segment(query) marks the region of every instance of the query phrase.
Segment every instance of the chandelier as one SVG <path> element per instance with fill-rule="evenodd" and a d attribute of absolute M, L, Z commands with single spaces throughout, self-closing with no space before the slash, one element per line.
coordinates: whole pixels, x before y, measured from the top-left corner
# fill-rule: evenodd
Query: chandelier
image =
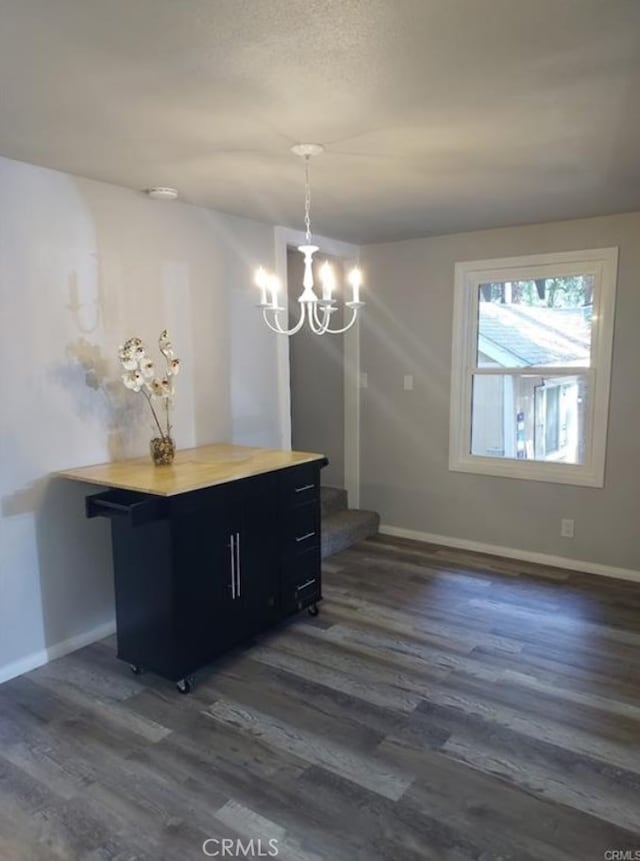
<path fill-rule="evenodd" d="M 290 329 L 281 325 L 280 314 L 288 310 L 277 302 L 282 285 L 277 275 L 267 272 L 262 266 L 256 270 L 254 282 L 261 290 L 261 300 L 258 306 L 262 310 L 265 323 L 273 332 L 290 336 L 298 332 L 306 322 L 314 334 L 342 334 L 353 326 L 360 310 L 365 303 L 360 301 L 360 289 L 363 281 L 361 269 L 354 267 L 347 276 L 352 292 L 352 299 L 343 304 L 352 312 L 349 322 L 340 328 L 330 328 L 331 317 L 338 308 L 333 296 L 336 286 L 336 279 L 332 266 L 326 260 L 320 268 L 319 275 L 322 287 L 322 298 L 318 298 L 314 291 L 313 256 L 320 248 L 312 243 L 310 214 L 311 200 L 309 161 L 312 157 L 322 152 L 324 148 L 318 144 L 299 144 L 290 149 L 294 154 L 304 159 L 305 193 L 305 243 L 297 248 L 304 255 L 303 289 L 298 300 L 300 307 L 300 317 Z"/>

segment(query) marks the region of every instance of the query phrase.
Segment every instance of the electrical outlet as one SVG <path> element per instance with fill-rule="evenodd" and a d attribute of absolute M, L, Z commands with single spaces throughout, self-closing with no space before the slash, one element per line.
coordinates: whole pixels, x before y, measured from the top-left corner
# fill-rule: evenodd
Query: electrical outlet
<path fill-rule="evenodd" d="M 563 518 L 561 521 L 561 528 L 560 533 L 561 537 L 566 538 L 574 538 L 574 519 Z"/>
<path fill-rule="evenodd" d="M 359 376 L 359 389 L 368 389 L 368 374 L 365 372 L 361 372 Z"/>
<path fill-rule="evenodd" d="M 408 374 L 404 375 L 403 382 L 403 387 L 405 391 L 412 391 L 414 387 L 413 375 Z"/>

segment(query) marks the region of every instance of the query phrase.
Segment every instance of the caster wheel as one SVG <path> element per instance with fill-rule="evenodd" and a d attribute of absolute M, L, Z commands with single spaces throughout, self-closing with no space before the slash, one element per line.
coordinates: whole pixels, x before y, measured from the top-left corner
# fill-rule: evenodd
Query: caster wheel
<path fill-rule="evenodd" d="M 319 613 L 319 609 L 317 605 L 318 604 L 314 604 L 308 608 L 308 614 L 313 617 L 317 617 Z"/>
<path fill-rule="evenodd" d="M 140 666 L 136 665 L 130 665 L 131 672 L 135 675 L 140 675 L 144 674 L 144 670 L 145 669 Z"/>
<path fill-rule="evenodd" d="M 176 683 L 176 687 L 179 693 L 185 695 L 190 693 L 192 689 L 192 685 L 190 679 L 182 679 Z"/>

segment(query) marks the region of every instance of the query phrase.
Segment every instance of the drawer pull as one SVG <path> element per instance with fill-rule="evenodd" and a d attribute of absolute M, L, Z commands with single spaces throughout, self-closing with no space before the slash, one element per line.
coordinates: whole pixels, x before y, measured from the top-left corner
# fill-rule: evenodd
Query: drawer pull
<path fill-rule="evenodd" d="M 296 488 L 295 489 L 295 493 L 299 493 L 302 492 L 315 488 L 315 484 L 309 484 Z"/>
<path fill-rule="evenodd" d="M 300 586 L 297 587 L 297 591 L 298 593 L 303 590 L 316 583 L 316 579 L 315 578 L 309 580 Z"/>
<path fill-rule="evenodd" d="M 314 531 L 307 533 L 304 535 L 300 536 L 295 539 L 297 543 L 307 540 L 312 537 L 316 535 L 316 534 L 317 533 Z"/>

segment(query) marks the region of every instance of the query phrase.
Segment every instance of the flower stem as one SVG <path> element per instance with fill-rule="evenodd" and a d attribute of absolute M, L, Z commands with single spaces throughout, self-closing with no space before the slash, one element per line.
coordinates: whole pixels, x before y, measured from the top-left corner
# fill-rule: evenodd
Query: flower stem
<path fill-rule="evenodd" d="M 167 436 L 171 438 L 170 410 L 170 398 L 165 399 L 165 407 L 167 431 Z M 172 375 L 172 370 L 171 361 L 169 357 L 161 350 L 163 356 L 165 360 L 166 368 L 166 378 L 170 383 Z"/>
<path fill-rule="evenodd" d="M 166 420 L 167 432 L 167 437 L 171 436 L 170 412 L 170 407 L 169 398 L 166 398 L 165 401 Z"/>
<path fill-rule="evenodd" d="M 165 435 L 160 424 L 156 413 L 152 403 L 150 395 L 145 391 L 141 390 L 147 400 L 152 413 L 154 419 L 159 431 L 161 438 L 165 438 Z"/>

